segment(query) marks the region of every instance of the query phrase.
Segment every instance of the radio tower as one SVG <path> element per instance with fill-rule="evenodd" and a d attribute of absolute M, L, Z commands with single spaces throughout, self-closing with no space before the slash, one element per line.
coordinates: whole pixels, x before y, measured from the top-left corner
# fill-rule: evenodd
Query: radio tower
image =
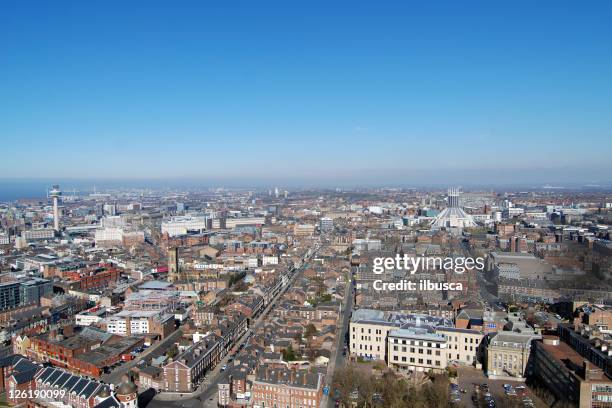
<path fill-rule="evenodd" d="M 58 204 L 60 195 L 61 197 L 61 192 L 58 185 L 53 185 L 52 189 L 49 193 L 52 199 L 53 207 L 54 229 L 58 233 L 60 229 L 59 208 Z"/>

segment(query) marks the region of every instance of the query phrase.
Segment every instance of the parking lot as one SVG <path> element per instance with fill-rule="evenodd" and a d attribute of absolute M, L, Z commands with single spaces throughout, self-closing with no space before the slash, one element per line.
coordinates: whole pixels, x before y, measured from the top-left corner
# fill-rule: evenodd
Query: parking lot
<path fill-rule="evenodd" d="M 548 406 L 531 392 L 524 382 L 503 380 L 492 380 L 486 377 L 483 371 L 470 367 L 459 367 L 457 371 L 458 372 L 457 383 L 459 390 L 465 390 L 465 393 L 460 392 L 461 402 L 465 407 L 474 407 L 477 405 L 473 402 L 472 397 L 475 393 L 475 385 L 481 386 L 486 383 L 488 391 L 499 406 L 499 400 L 506 397 L 506 393 L 504 389 L 504 384 L 509 384 L 517 392 L 517 396 L 510 397 L 517 402 L 517 406 L 521 407 L 530 405 L 522 402 L 524 397 L 531 399 L 535 407 L 543 408 Z M 487 392 L 480 387 L 479 393 L 483 395 Z M 525 387 L 522 391 L 521 387 Z"/>

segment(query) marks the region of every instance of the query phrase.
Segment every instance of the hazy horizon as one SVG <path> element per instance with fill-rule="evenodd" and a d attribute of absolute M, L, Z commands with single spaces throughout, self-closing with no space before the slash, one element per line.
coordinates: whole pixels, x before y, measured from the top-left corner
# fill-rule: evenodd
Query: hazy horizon
<path fill-rule="evenodd" d="M 564 181 L 560 179 L 525 182 L 484 182 L 462 181 L 455 177 L 424 178 L 415 176 L 412 180 L 386 177 L 356 180 L 347 180 L 328 178 L 326 180 L 282 177 L 264 179 L 239 177 L 231 178 L 111 178 L 0 178 L 0 201 L 8 201 L 19 199 L 44 198 L 46 190 L 54 184 L 59 184 L 64 193 L 69 195 L 72 191 L 85 192 L 127 189 L 176 190 L 203 190 L 217 188 L 251 189 L 261 191 L 276 188 L 296 191 L 311 189 L 331 189 L 340 188 L 349 190 L 354 189 L 395 188 L 415 188 L 421 190 L 444 190 L 450 187 L 460 187 L 467 191 L 547 191 L 553 191 L 557 188 L 568 191 L 576 190 L 612 192 L 612 183 L 603 183 L 575 181 Z"/>

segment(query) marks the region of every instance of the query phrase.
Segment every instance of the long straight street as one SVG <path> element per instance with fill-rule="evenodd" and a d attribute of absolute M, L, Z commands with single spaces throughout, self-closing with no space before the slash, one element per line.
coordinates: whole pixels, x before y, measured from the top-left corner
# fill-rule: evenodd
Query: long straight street
<path fill-rule="evenodd" d="M 184 398 L 179 394 L 175 393 L 157 395 L 148 405 L 149 408 L 178 407 L 184 408 L 207 407 L 217 407 L 217 384 L 222 380 L 226 378 L 226 372 L 221 372 L 221 368 L 226 364 L 231 356 L 228 355 L 208 373 L 203 381 L 195 392 Z M 276 303 L 308 266 L 308 261 L 317 254 L 315 250 L 311 256 L 304 260 L 302 266 L 293 271 L 285 288 L 280 291 L 269 303 L 242 338 L 235 344 L 239 346 L 245 343 L 251 334 L 256 332 L 261 327 Z"/>
<path fill-rule="evenodd" d="M 329 387 L 329 395 L 324 397 L 322 406 L 334 407 L 335 402 L 333 396 L 333 376 L 336 370 L 344 365 L 346 360 L 346 356 L 344 352 L 344 346 L 346 342 L 353 305 L 354 299 L 354 287 L 352 277 L 349 273 L 349 283 L 347 286 L 345 293 L 345 302 L 343 306 L 341 321 L 336 341 L 335 347 L 332 354 L 328 368 L 326 382 Z"/>

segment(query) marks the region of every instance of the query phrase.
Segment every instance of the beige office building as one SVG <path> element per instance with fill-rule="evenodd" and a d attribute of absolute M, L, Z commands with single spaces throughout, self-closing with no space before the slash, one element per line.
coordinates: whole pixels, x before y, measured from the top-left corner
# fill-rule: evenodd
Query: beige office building
<path fill-rule="evenodd" d="M 383 321 L 363 320 L 350 323 L 350 351 L 358 356 L 368 359 L 381 360 L 385 360 L 386 354 L 387 336 L 388 332 L 398 328 L 398 324 Z"/>
<path fill-rule="evenodd" d="M 521 334 L 513 332 L 498 332 L 491 340 L 487 352 L 487 375 L 492 379 L 506 379 L 511 380 L 524 381 L 526 376 L 529 358 L 531 351 L 531 342 L 535 337 L 531 334 Z"/>
<path fill-rule="evenodd" d="M 431 370 L 435 372 L 441 372 L 447 367 L 446 339 L 444 335 L 436 333 L 434 327 L 428 327 L 414 326 L 416 327 L 398 329 L 389 331 L 388 336 L 388 366 L 404 372 L 427 372 Z"/>
<path fill-rule="evenodd" d="M 460 364 L 471 365 L 476 364 L 479 360 L 479 356 L 482 350 L 482 341 L 484 337 L 483 333 L 476 330 L 465 329 L 446 327 L 437 327 L 435 332 L 442 335 L 446 338 L 447 346 L 447 358 L 448 362 L 455 362 Z"/>

